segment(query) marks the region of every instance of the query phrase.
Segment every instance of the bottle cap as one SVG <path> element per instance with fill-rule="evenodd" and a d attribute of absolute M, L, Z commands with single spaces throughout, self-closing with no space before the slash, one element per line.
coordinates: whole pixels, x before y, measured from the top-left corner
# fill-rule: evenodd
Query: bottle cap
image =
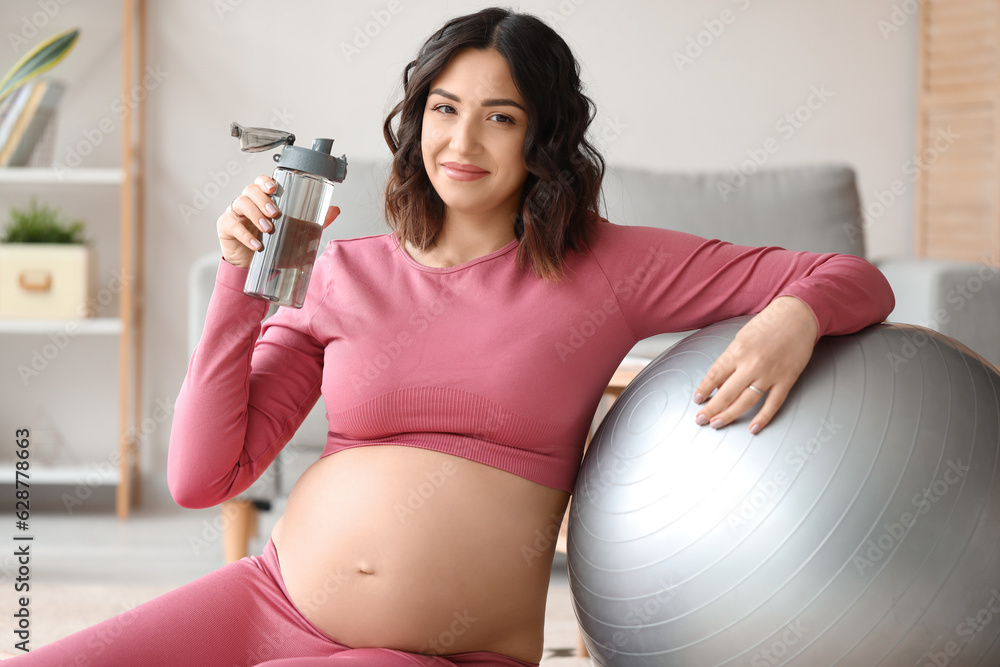
<path fill-rule="evenodd" d="M 278 167 L 295 170 L 319 176 L 333 182 L 340 183 L 346 178 L 347 170 L 346 154 L 339 158 L 331 156 L 333 139 L 325 138 L 315 138 L 310 149 L 294 146 L 295 136 L 290 133 L 274 129 L 257 127 L 244 127 L 233 121 L 230 128 L 231 136 L 240 138 L 242 152 L 259 152 L 283 145 L 283 150 L 273 156 Z"/>
<path fill-rule="evenodd" d="M 332 149 L 333 139 L 325 138 L 317 138 L 313 140 L 312 148 L 308 149 L 287 144 L 280 153 L 274 155 L 274 159 L 278 167 L 296 170 L 316 175 L 333 182 L 339 183 L 343 181 L 347 174 L 347 160 L 345 154 L 338 158 L 330 155 Z"/>

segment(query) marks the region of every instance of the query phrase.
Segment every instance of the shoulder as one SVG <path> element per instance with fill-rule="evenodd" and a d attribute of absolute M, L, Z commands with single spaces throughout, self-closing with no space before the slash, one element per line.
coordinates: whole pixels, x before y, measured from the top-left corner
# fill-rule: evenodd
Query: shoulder
<path fill-rule="evenodd" d="M 370 252 L 378 253 L 384 250 L 393 250 L 397 244 L 391 233 L 379 234 L 353 238 L 339 239 L 331 239 L 324 250 L 324 254 L 337 252 L 354 254 Z"/>
<path fill-rule="evenodd" d="M 666 249 L 694 241 L 705 241 L 689 234 L 659 227 L 616 224 L 600 216 L 595 215 L 591 222 L 593 226 L 590 248 L 595 255 L 604 256 L 621 253 L 630 254 L 640 250 L 648 250 L 652 247 Z"/>
<path fill-rule="evenodd" d="M 353 238 L 329 240 L 322 252 L 317 255 L 314 263 L 310 288 L 316 283 L 316 289 L 325 291 L 332 285 L 342 285 L 346 282 L 357 283 L 368 283 L 378 279 L 380 272 L 390 263 L 392 254 L 397 245 L 391 234 L 382 234 Z"/>
<path fill-rule="evenodd" d="M 302 310 L 319 309 L 330 305 L 338 298 L 364 298 L 359 296 L 370 292 L 374 286 L 383 282 L 386 268 L 390 263 L 390 256 L 397 245 L 391 234 L 380 234 L 361 237 L 330 240 L 316 257 L 307 289 L 306 305 Z"/>
<path fill-rule="evenodd" d="M 384 261 L 386 257 L 397 249 L 398 245 L 391 233 L 343 239 L 333 239 L 329 241 L 321 254 L 317 258 L 317 265 L 331 262 L 341 265 L 346 262 L 356 264 Z"/>

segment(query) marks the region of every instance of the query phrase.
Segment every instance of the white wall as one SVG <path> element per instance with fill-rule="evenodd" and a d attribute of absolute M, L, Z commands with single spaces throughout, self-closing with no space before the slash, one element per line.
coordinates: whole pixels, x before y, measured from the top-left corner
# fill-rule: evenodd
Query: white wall
<path fill-rule="evenodd" d="M 736 169 L 772 137 L 779 150 L 767 157 L 767 166 L 839 160 L 855 166 L 866 206 L 895 179 L 905 179 L 906 194 L 869 220 L 869 257 L 875 259 L 912 252 L 913 183 L 901 171 L 913 154 L 917 20 L 896 12 L 899 29 L 887 34 L 877 22 L 891 20 L 895 0 L 715 0 L 696 2 L 625 0 L 524 0 L 513 7 L 548 18 L 577 52 L 588 89 L 598 106 L 597 135 L 610 164 L 669 170 Z M 256 173 L 271 173 L 270 152 L 247 160 L 228 133 L 229 122 L 285 127 L 300 137 L 335 136 L 335 151 L 352 159 L 385 160 L 389 154 L 380 132 L 385 113 L 397 99 L 402 70 L 423 40 L 445 19 L 492 3 L 467 0 L 383 0 L 268 2 L 264 0 L 180 0 L 149 3 L 148 66 L 155 74 L 139 92 L 148 102 L 145 300 L 143 409 L 146 416 L 173 402 L 187 366 L 185 273 L 192 260 L 216 248 L 215 219 Z M 5 0 L 0 11 L 0 68 L 6 69 L 25 49 L 18 38 L 41 26 L 29 43 L 70 26 L 83 27 L 75 52 L 51 73 L 72 82 L 61 109 L 56 158 L 64 161 L 83 150 L 82 166 L 116 166 L 120 159 L 120 3 L 108 0 Z M 7 339 L 0 354 L 3 394 L 13 407 L 0 418 L 2 433 L 26 419 L 51 420 L 56 430 L 96 458 L 113 449 L 113 433 L 97 423 L 114 425 L 116 356 L 108 342 L 75 340 L 26 392 L 14 369 L 45 341 L 23 336 Z M 99 284 L 109 286 L 118 249 L 114 236 L 118 207 L 117 190 L 105 187 L 0 187 L 0 214 L 34 194 L 87 221 L 101 253 Z M 169 502 L 164 479 L 169 420 L 159 420 L 144 439 L 142 457 L 147 503 Z M 376 35 L 349 59 L 342 49 L 367 28 Z M 699 38 L 706 46 L 681 68 L 674 58 Z M 221 189 L 213 183 L 235 158 L 241 173 Z M 781 119 L 798 111 L 804 119 L 796 129 Z M 33 406 L 39 394 L 49 402 L 46 415 Z M 102 119 L 110 119 L 111 132 L 100 129 Z M 392 19 L 374 30 L 376 17 Z"/>

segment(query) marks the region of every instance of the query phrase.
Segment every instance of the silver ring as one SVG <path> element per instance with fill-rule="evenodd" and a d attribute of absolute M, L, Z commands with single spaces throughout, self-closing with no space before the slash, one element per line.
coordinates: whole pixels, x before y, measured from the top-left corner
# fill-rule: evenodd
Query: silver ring
<path fill-rule="evenodd" d="M 758 388 L 751 384 L 750 386 L 749 384 L 749 389 L 750 389 L 762 396 L 764 395 L 764 392 Z"/>

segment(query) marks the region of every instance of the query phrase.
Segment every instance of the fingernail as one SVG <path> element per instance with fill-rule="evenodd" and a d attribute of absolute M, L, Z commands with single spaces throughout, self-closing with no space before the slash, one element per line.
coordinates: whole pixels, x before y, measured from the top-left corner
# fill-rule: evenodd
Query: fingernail
<path fill-rule="evenodd" d="M 263 247 L 262 246 L 260 242 L 256 239 L 252 239 L 251 241 L 251 245 L 254 249 L 259 250 Z"/>
<path fill-rule="evenodd" d="M 265 210 L 267 214 L 273 216 L 277 214 L 278 212 L 275 206 L 271 203 L 267 203 L 265 206 Z"/>
<path fill-rule="evenodd" d="M 751 425 L 749 429 L 752 435 L 756 435 L 761 429 L 761 425 L 757 423 L 751 424 Z"/>
<path fill-rule="evenodd" d="M 265 184 L 265 188 L 266 190 L 270 190 L 274 188 L 274 183 L 269 181 Z"/>
<path fill-rule="evenodd" d="M 706 425 L 709 421 L 707 417 L 703 414 L 699 413 L 696 417 L 696 424 L 700 426 Z"/>
<path fill-rule="evenodd" d="M 723 420 L 717 417 L 712 420 L 710 425 L 713 429 L 717 429 L 722 427 L 724 424 L 723 425 Z"/>
<path fill-rule="evenodd" d="M 694 395 L 694 402 L 697 404 L 701 404 L 704 400 L 704 396 L 703 398 L 702 394 L 696 392 Z"/>
<path fill-rule="evenodd" d="M 266 218 L 261 218 L 259 223 L 264 232 L 268 232 L 272 231 L 273 227 L 271 223 Z"/>

